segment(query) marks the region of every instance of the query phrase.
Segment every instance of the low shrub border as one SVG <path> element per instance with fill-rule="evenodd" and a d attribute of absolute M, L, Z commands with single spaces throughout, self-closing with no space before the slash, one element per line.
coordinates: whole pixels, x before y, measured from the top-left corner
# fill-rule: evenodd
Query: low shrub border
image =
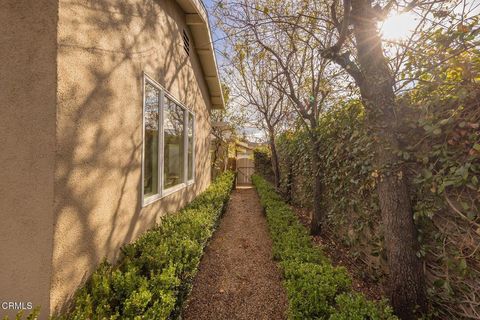
<path fill-rule="evenodd" d="M 258 175 L 254 175 L 252 179 L 260 198 L 261 203 L 265 210 L 270 233 L 273 241 L 273 256 L 280 264 L 283 271 L 284 281 L 289 303 L 288 319 L 319 319 L 342 320 L 361 320 L 366 319 L 377 320 L 390 320 L 397 319 L 392 313 L 391 309 L 385 301 L 375 302 L 369 301 L 361 294 L 352 292 L 351 279 L 344 267 L 334 267 L 318 248 L 313 246 L 307 231 L 289 207 L 275 191 L 272 185 Z"/>
<path fill-rule="evenodd" d="M 40 314 L 40 309 L 39 307 L 35 307 L 34 309 L 30 311 L 24 310 L 19 311 L 15 316 L 14 320 L 37 320 Z M 5 316 L 1 319 L 4 320 L 10 320 L 10 318 L 9 316 Z"/>
<path fill-rule="evenodd" d="M 234 173 L 226 172 L 217 178 L 208 189 L 178 213 L 167 215 L 160 224 L 144 234 L 136 241 L 123 247 L 122 254 L 118 264 L 113 266 L 107 262 L 102 263 L 85 286 L 78 291 L 74 299 L 73 308 L 65 315 L 58 316 L 54 319 L 150 319 L 173 319 L 179 316 L 182 305 L 190 291 L 205 245 L 213 233 L 219 219 L 226 206 L 233 185 Z"/>

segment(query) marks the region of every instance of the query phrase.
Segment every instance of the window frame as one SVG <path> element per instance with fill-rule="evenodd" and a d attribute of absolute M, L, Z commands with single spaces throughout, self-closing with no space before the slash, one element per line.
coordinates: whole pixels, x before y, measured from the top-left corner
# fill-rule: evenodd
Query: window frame
<path fill-rule="evenodd" d="M 185 167 L 186 165 L 185 173 L 186 171 L 186 177 L 187 185 L 192 185 L 195 181 L 195 149 L 195 123 L 196 123 L 195 119 L 195 115 L 192 111 L 188 110 L 185 114 L 185 118 L 187 119 L 186 123 L 187 125 L 185 138 L 186 138 L 187 147 L 185 149 L 186 155 Z M 188 179 L 188 127 L 190 124 L 190 120 L 189 115 L 191 114 L 192 116 L 193 123 L 192 128 L 192 179 Z"/>
<path fill-rule="evenodd" d="M 195 183 L 195 130 L 196 114 L 182 103 L 150 76 L 144 72 L 142 78 L 142 146 L 141 169 L 141 203 L 143 208 L 165 197 L 183 189 Z M 184 136 L 184 162 L 183 166 L 184 174 L 184 178 L 182 182 L 170 188 L 164 189 L 164 143 L 165 139 L 164 124 L 164 111 L 167 98 L 178 106 L 184 110 L 183 128 Z M 147 82 L 159 91 L 159 121 L 158 126 L 159 130 L 158 139 L 158 172 L 158 193 L 146 197 L 144 193 L 145 173 L 145 120 L 146 88 Z M 189 116 L 191 113 L 193 121 L 192 134 L 192 179 L 188 180 L 188 136 Z"/>

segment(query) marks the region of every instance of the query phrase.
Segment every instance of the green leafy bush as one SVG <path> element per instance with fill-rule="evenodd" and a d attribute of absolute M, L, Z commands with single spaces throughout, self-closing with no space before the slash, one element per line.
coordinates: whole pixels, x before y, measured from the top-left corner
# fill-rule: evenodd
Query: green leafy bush
<path fill-rule="evenodd" d="M 23 310 L 19 311 L 15 316 L 15 320 L 37 320 L 40 313 L 40 307 L 36 307 L 30 312 Z M 4 320 L 9 320 L 10 318 L 9 316 L 5 316 L 1 319 Z"/>
<path fill-rule="evenodd" d="M 289 207 L 274 190 L 272 186 L 260 176 L 254 175 L 252 179 L 259 194 L 261 203 L 265 210 L 270 232 L 273 242 L 273 248 L 274 258 L 278 260 L 282 266 L 289 303 L 288 319 L 333 319 L 337 320 L 344 319 L 397 319 L 392 314 L 391 308 L 384 302 L 370 302 L 363 295 L 352 293 L 350 277 L 344 268 L 333 266 L 318 248 L 314 247 L 306 230 Z"/>
<path fill-rule="evenodd" d="M 217 178 L 209 188 L 178 213 L 169 215 L 163 219 L 162 223 L 147 232 L 136 241 L 123 247 L 119 265 L 113 266 L 107 262 L 102 263 L 89 280 L 77 293 L 70 312 L 56 318 L 73 320 L 90 319 L 158 319 L 177 318 L 190 289 L 206 244 L 212 234 L 228 200 L 233 184 L 234 173 L 227 172 Z"/>
<path fill-rule="evenodd" d="M 391 308 L 384 302 L 374 303 L 365 299 L 365 297 L 356 293 L 344 293 L 336 297 L 337 310 L 330 316 L 329 320 L 361 320 L 365 319 L 376 320 L 384 319 L 393 320 L 397 318 L 391 314 Z"/>

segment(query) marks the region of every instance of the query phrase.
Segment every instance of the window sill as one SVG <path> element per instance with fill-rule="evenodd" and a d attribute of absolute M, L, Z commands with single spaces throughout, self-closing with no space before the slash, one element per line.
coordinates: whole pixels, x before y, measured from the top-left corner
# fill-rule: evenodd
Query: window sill
<path fill-rule="evenodd" d="M 162 194 L 153 195 L 148 197 L 149 198 L 144 198 L 143 202 L 142 207 L 143 208 L 162 199 L 179 191 L 184 189 L 189 186 L 195 184 L 195 180 L 191 180 L 186 183 L 182 183 L 173 187 L 163 190 Z"/>

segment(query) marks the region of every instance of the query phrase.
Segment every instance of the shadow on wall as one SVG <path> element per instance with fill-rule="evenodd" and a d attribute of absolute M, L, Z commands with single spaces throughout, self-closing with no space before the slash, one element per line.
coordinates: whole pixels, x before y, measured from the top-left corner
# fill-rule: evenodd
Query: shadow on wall
<path fill-rule="evenodd" d="M 191 51 L 191 58 L 185 54 L 181 34 L 185 18 L 175 1 L 138 0 L 134 1 L 60 1 L 58 75 L 57 146 L 55 181 L 55 224 L 51 302 L 51 310 L 62 311 L 65 300 L 70 300 L 76 289 L 105 257 L 112 261 L 118 258 L 120 247 L 136 238 L 155 223 L 166 212 L 177 210 L 208 185 L 209 172 L 198 168 L 209 167 L 209 136 L 208 112 L 203 101 L 209 101 L 207 89 L 197 56 Z M 142 104 L 142 75 L 144 71 L 151 75 L 189 108 L 196 112 L 196 183 L 188 193 L 178 192 L 141 210 Z"/>

